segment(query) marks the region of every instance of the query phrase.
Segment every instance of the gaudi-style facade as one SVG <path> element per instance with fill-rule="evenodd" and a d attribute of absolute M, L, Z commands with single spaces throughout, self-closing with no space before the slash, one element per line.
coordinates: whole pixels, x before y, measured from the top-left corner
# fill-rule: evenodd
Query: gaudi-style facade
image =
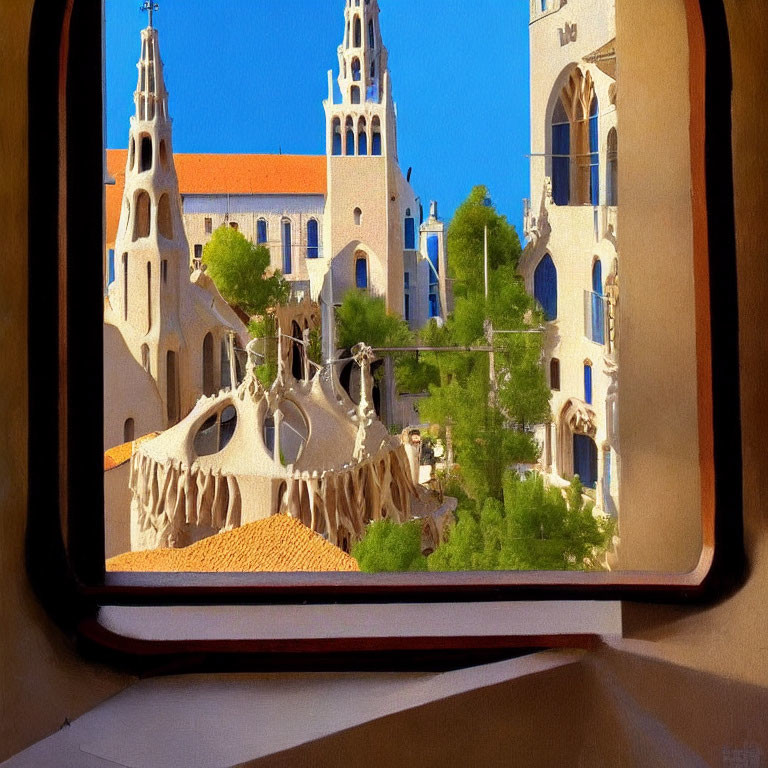
<path fill-rule="evenodd" d="M 247 342 L 246 328 L 219 293 L 208 276 L 197 269 L 190 274 L 188 245 L 183 223 L 172 146 L 171 123 L 156 30 L 151 25 L 141 31 L 141 54 L 134 115 L 131 120 L 120 216 L 108 264 L 104 319 L 105 399 L 105 447 L 115 445 L 151 431 L 171 427 L 187 414 L 201 395 L 210 394 L 229 383 L 231 376 L 228 350 L 231 333 L 239 336 L 239 345 Z"/>
<path fill-rule="evenodd" d="M 617 95 L 614 0 L 531 0 L 531 200 L 526 202 L 524 229 L 528 241 L 520 265 L 528 289 L 538 300 L 547 316 L 545 363 L 552 395 L 552 423 L 540 427 L 543 469 L 556 484 L 578 474 L 584 485 L 595 489 L 598 509 L 617 515 L 620 462 L 617 419 L 619 325 L 618 320 L 619 274 L 617 218 Z"/>

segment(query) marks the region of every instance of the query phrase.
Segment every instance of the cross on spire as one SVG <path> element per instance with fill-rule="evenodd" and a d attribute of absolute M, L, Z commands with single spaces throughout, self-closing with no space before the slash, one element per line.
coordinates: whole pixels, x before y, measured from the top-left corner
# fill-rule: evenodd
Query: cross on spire
<path fill-rule="evenodd" d="M 159 9 L 159 4 L 150 0 L 146 0 L 141 7 L 140 5 L 140 12 L 148 12 L 148 27 L 152 29 L 153 23 L 153 12 L 158 11 Z"/>

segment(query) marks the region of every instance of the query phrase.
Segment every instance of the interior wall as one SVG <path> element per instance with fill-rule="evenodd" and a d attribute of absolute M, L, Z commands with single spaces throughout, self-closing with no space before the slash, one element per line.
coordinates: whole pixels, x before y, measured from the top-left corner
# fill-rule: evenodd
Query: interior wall
<path fill-rule="evenodd" d="M 129 683 L 130 678 L 79 660 L 69 641 L 49 620 L 33 596 L 27 581 L 24 562 L 24 539 L 26 512 L 27 432 L 26 325 L 27 321 L 27 59 L 32 0 L 1 0 L 0 5 L 0 48 L 3 57 L 0 72 L 0 154 L 3 170 L 0 176 L 0 229 L 3 233 L 3 278 L 0 282 L 0 393 L 0 421 L 3 425 L 3 439 L 0 443 L 0 502 L 2 529 L 0 536 L 0 670 L 0 703 L 0 761 L 59 728 L 66 719 L 72 720 Z M 51 345 L 37 339 L 37 348 L 44 355 Z M 45 312 L 46 307 L 37 307 L 34 311 Z"/>
<path fill-rule="evenodd" d="M 625 606 L 625 627 L 630 639 L 621 643 L 621 653 L 610 662 L 644 704 L 623 722 L 636 730 L 653 724 L 642 719 L 648 707 L 660 707 L 671 686 L 694 702 L 700 673 L 716 673 L 714 694 L 738 682 L 768 688 L 768 655 L 765 648 L 768 619 L 768 461 L 764 437 L 768 432 L 768 415 L 760 385 L 768 366 L 768 343 L 763 312 L 768 303 L 764 245 L 768 240 L 765 138 L 768 134 L 768 115 L 765 111 L 768 26 L 764 0 L 726 0 L 734 62 L 734 154 L 739 282 L 744 469 L 744 509 L 751 574 L 744 588 L 722 604 L 708 609 Z M 22 557 L 26 500 L 26 270 L 27 266 L 26 85 L 28 33 L 32 0 L 4 0 L 0 5 L 0 43 L 4 60 L 0 72 L 0 145 L 4 167 L 0 179 L 0 217 L 6 266 L 0 286 L 0 351 L 4 364 L 0 368 L 0 410 L 5 438 L 0 445 L 0 494 L 3 524 L 0 542 L 0 575 L 3 584 L 0 653 L 2 672 L 1 760 L 49 733 L 129 683 L 130 679 L 81 661 L 38 606 L 27 585 Z M 436 706 L 422 723 L 428 738 L 421 743 L 412 729 L 401 739 L 401 755 L 413 754 L 413 744 L 427 751 L 447 743 L 446 760 L 490 753 L 489 740 L 506 728 L 507 715 L 523 707 L 550 712 L 551 702 L 542 702 L 534 689 L 523 705 L 520 699 L 467 697 Z M 727 728 L 717 733 L 718 744 L 737 744 L 755 735 L 755 715 L 765 711 L 764 699 L 747 695 L 744 688 L 735 687 L 724 700 L 733 712 Z M 659 665 L 647 674 L 637 674 L 629 650 L 674 661 L 697 673 L 695 677 L 676 675 L 668 665 Z M 647 35 L 638 20 L 647 14 L 646 3 L 624 2 L 624 34 Z M 385 721 L 368 726 L 363 743 L 373 746 L 396 742 Z M 684 735 L 703 728 L 714 711 L 704 706 L 690 712 L 702 722 L 694 727 L 679 720 Z M 574 721 L 562 710 L 562 722 L 548 722 L 565 741 Z M 520 730 L 527 740 L 543 721 L 532 716 Z M 594 673 L 608 681 L 608 665 L 600 663 Z M 492 706 L 489 729 L 477 727 Z M 670 719 L 675 714 L 662 706 L 659 715 Z M 638 17 L 626 15 L 635 7 Z M 667 0 L 651 0 L 654 6 Z"/>

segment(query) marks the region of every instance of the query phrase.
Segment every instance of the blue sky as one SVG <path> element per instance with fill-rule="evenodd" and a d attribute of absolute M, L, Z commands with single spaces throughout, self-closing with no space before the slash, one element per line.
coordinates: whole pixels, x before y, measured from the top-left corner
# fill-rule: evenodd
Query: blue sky
<path fill-rule="evenodd" d="M 438 199 L 440 216 L 447 220 L 475 184 L 486 183 L 496 206 L 521 232 L 522 198 L 528 197 L 529 105 L 528 46 L 528 3 L 524 0 L 380 0 L 382 37 L 388 49 L 394 99 L 398 107 L 399 160 L 404 172 L 413 165 L 412 184 L 427 210 L 429 199 Z M 321 154 L 325 152 L 323 99 L 327 96 L 327 70 L 338 76 L 337 48 L 342 39 L 344 0 L 162 0 L 155 16 L 174 126 L 174 150 L 183 152 Z M 107 147 L 125 148 L 137 77 L 135 64 L 139 56 L 139 30 L 146 25 L 146 14 L 138 11 L 140 0 L 106 0 L 107 76 Z"/>

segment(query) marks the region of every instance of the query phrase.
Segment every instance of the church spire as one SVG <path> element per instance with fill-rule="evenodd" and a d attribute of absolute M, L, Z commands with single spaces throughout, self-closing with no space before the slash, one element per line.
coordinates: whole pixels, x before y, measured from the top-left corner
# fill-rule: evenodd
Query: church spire
<path fill-rule="evenodd" d="M 345 31 L 343 43 L 338 49 L 339 61 L 339 73 L 338 82 L 344 104 L 356 104 L 368 102 L 381 103 L 388 96 L 385 91 L 388 54 L 382 40 L 379 23 L 379 9 L 378 0 L 346 0 L 345 15 Z"/>
<path fill-rule="evenodd" d="M 137 65 L 138 71 L 138 81 L 134 99 L 136 108 L 135 113 L 136 120 L 144 121 L 161 120 L 168 121 L 168 96 L 164 83 L 162 62 L 160 57 L 157 31 L 153 26 L 153 11 L 159 10 L 159 4 L 147 1 L 139 10 L 148 12 L 148 26 L 141 31 L 141 56 Z"/>

